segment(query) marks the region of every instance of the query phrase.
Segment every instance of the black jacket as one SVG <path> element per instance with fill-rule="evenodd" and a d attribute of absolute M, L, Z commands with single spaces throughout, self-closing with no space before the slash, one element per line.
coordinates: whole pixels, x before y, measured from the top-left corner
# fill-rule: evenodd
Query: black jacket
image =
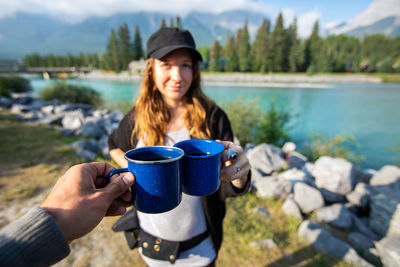
<path fill-rule="evenodd" d="M 250 172 L 246 185 L 242 190 L 235 187 L 229 182 L 222 181 L 219 189 L 214 193 L 208 196 L 202 197 L 202 202 L 207 224 L 208 231 L 212 239 L 217 255 L 221 246 L 223 235 L 222 223 L 226 212 L 225 199 L 228 197 L 233 197 L 241 195 L 247 192 L 250 185 Z M 134 124 L 134 108 L 125 115 L 125 116 L 120 123 L 119 127 L 110 135 L 108 140 L 109 150 L 119 148 L 125 152 L 136 147 L 138 141 L 135 137 L 132 144 L 131 141 L 131 135 Z M 206 111 L 207 120 L 211 131 L 211 139 L 216 140 L 216 139 L 228 141 L 233 141 L 233 135 L 229 119 L 223 110 L 216 105 L 213 105 L 210 109 Z"/>

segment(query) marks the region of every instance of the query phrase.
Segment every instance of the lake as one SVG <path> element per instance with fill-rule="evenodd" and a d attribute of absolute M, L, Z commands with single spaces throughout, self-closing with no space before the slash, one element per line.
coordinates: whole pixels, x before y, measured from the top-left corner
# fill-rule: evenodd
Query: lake
<path fill-rule="evenodd" d="M 392 164 L 400 161 L 400 152 L 395 152 L 390 149 L 400 149 L 400 84 L 378 84 L 366 83 L 362 84 L 330 83 L 318 88 L 307 88 L 306 84 L 303 88 L 272 88 L 224 86 L 204 86 L 204 92 L 218 103 L 230 99 L 234 100 L 238 97 L 249 99 L 258 98 L 260 107 L 267 108 L 273 98 L 278 106 L 284 107 L 294 115 L 293 127 L 290 131 L 290 135 L 295 142 L 300 144 L 308 140 L 312 132 L 317 132 L 332 137 L 338 134 L 345 134 L 353 136 L 359 145 L 355 152 L 364 155 L 365 159 L 361 163 L 362 167 L 367 168 L 380 169 L 383 165 Z M 67 80 L 71 83 L 89 86 L 98 91 L 104 99 L 112 103 L 121 100 L 132 100 L 136 93 L 138 86 L 138 82 L 129 82 L 98 80 Z M 52 81 L 35 78 L 30 78 L 32 86 L 37 93 Z"/>

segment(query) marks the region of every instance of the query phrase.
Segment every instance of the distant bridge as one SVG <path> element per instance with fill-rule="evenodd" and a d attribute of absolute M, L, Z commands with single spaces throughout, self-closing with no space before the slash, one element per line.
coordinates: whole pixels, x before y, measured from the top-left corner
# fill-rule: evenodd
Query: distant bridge
<path fill-rule="evenodd" d="M 88 73 L 94 70 L 93 69 L 92 67 L 22 67 L 20 68 L 11 68 L 13 69 L 0 68 L 0 73 L 23 73 L 38 74 L 42 74 L 45 79 L 48 79 L 54 77 L 67 77 L 76 76 L 80 73 Z"/>

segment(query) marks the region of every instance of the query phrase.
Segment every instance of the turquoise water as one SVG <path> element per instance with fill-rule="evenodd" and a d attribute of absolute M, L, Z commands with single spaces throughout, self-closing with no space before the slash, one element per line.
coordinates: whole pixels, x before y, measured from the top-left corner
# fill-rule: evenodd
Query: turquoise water
<path fill-rule="evenodd" d="M 274 97 L 276 104 L 288 110 L 295 116 L 290 134 L 296 143 L 302 143 L 309 139 L 310 133 L 318 132 L 328 136 L 333 136 L 344 133 L 353 136 L 359 145 L 355 152 L 364 155 L 365 160 L 361 162 L 361 167 L 378 169 L 385 165 L 400 161 L 400 152 L 396 153 L 390 150 L 396 147 L 400 150 L 400 84 L 333 84 L 325 84 L 330 88 L 268 88 L 248 87 L 204 86 L 204 92 L 218 103 L 230 99 L 241 97 L 248 99 L 258 98 L 260 107 L 267 108 Z M 139 83 L 131 82 L 101 81 L 86 80 L 71 80 L 67 82 L 89 86 L 101 93 L 102 97 L 111 103 L 120 100 L 132 100 L 136 93 Z M 40 79 L 30 79 L 35 91 L 39 91 L 51 82 Z"/>

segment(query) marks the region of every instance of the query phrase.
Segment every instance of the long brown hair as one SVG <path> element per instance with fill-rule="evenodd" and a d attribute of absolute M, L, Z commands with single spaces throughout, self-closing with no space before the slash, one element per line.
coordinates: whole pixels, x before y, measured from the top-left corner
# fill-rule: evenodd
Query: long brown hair
<path fill-rule="evenodd" d="M 135 125 L 132 131 L 131 138 L 131 144 L 135 137 L 142 140 L 144 144 L 148 146 L 153 145 L 165 145 L 164 138 L 171 115 L 163 99 L 161 94 L 155 85 L 153 78 L 154 59 L 150 58 L 147 61 L 142 83 L 140 89 L 138 98 L 135 105 L 135 111 L 134 115 Z M 211 138 L 210 128 L 206 119 L 206 111 L 214 102 L 205 95 L 201 88 L 200 67 L 199 62 L 192 59 L 193 63 L 193 79 L 190 87 L 183 99 L 187 109 L 185 119 L 185 125 L 188 130 L 191 137 L 196 138 Z"/>

